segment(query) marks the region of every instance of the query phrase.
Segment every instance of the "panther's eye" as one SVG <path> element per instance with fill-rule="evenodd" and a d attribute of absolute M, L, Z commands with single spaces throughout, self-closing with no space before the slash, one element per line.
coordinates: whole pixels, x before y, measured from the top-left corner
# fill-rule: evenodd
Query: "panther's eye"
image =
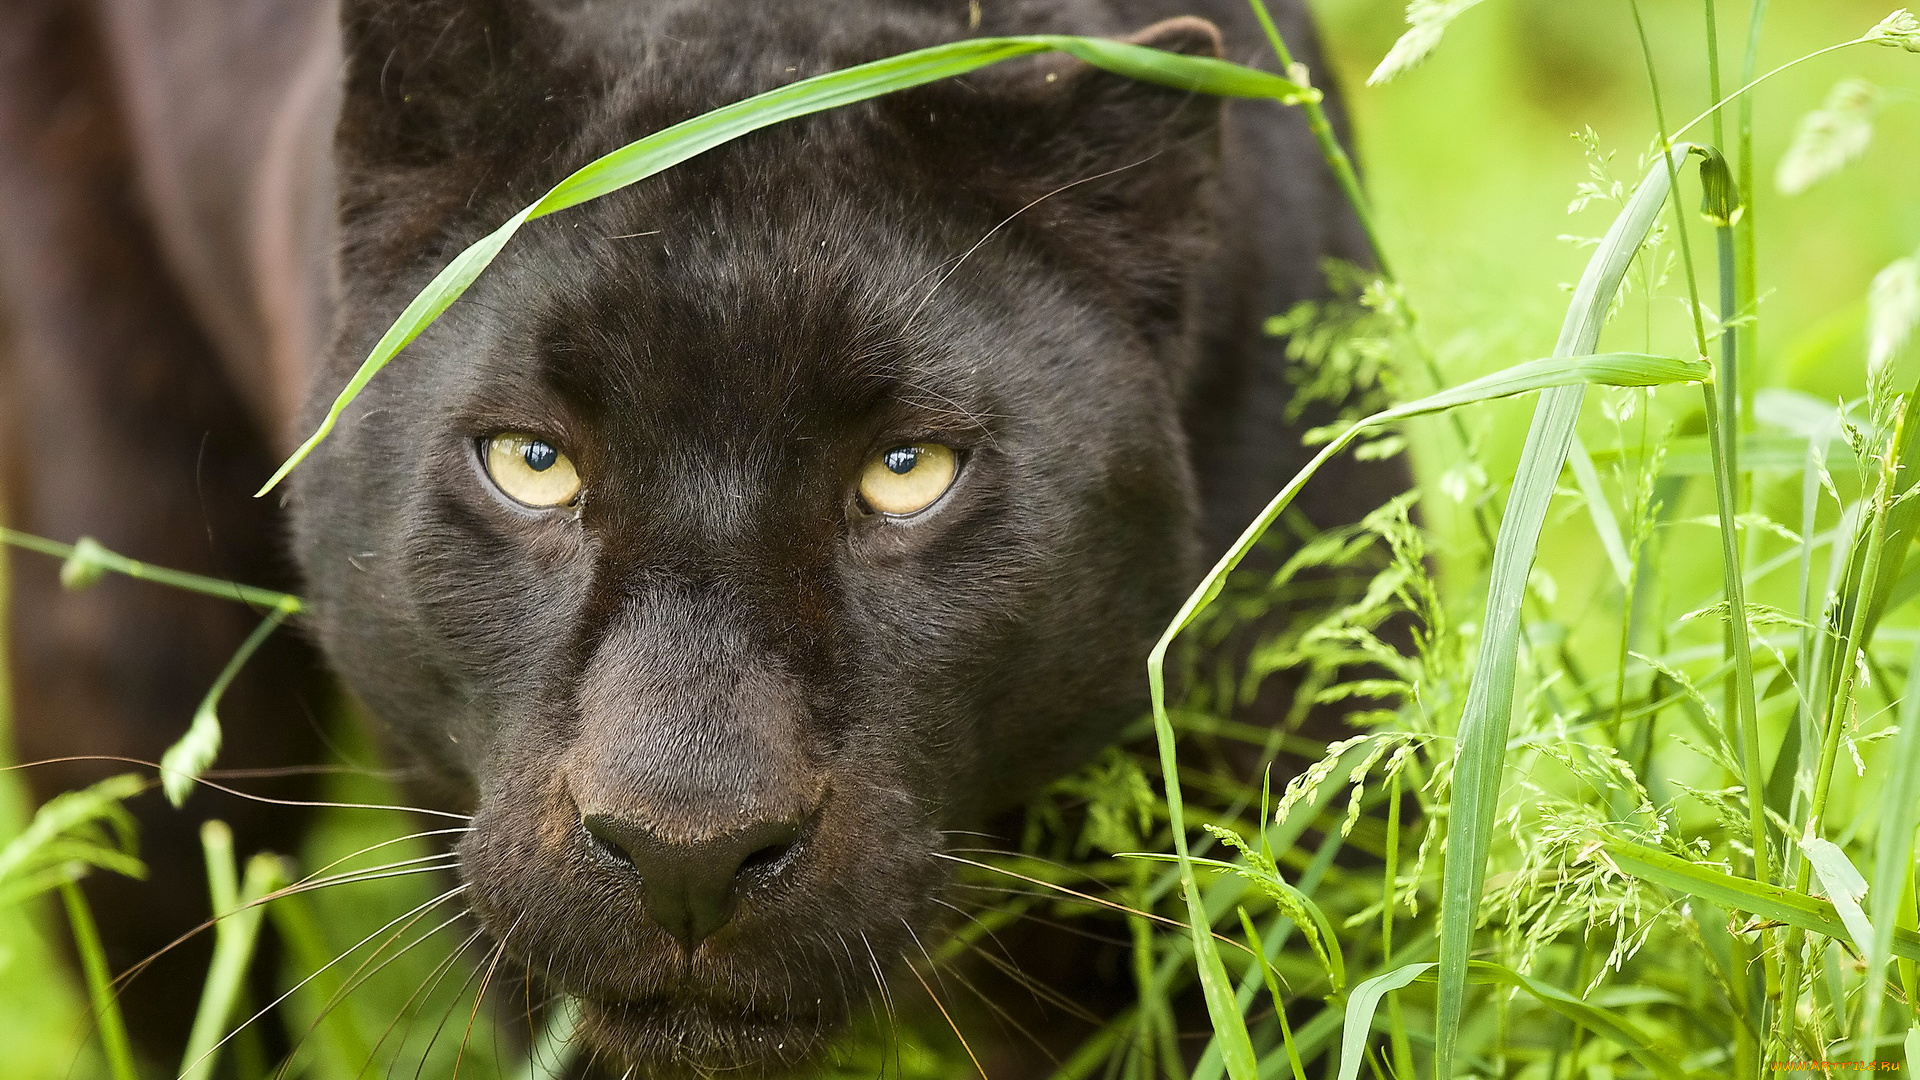
<path fill-rule="evenodd" d="M 892 516 L 910 515 L 926 508 L 940 498 L 952 484 L 957 472 L 958 456 L 952 448 L 940 444 L 925 443 L 889 448 L 868 461 L 861 475 L 858 491 L 866 506 L 875 512 Z"/>
<path fill-rule="evenodd" d="M 488 473 L 500 490 L 516 501 L 534 507 L 545 508 L 562 506 L 574 501 L 582 487 L 579 476 L 570 458 L 544 439 L 523 433 L 502 433 L 485 439 L 484 458 Z"/>

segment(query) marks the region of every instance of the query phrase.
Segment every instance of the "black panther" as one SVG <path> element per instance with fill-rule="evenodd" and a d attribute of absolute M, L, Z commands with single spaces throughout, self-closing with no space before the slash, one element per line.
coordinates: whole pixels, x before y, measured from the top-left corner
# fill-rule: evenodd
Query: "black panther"
<path fill-rule="evenodd" d="M 583 163 L 647 132 L 792 80 L 968 35 L 1075 32 L 1274 67 L 1252 12 L 1236 0 L 339 0 L 16 0 L 0 70 L 0 300 L 4 300 L 8 520 L 54 536 L 90 535 L 158 561 L 298 588 L 312 603 L 305 636 L 440 801 L 475 815 L 457 850 L 473 911 L 510 956 L 583 1003 L 591 1042 L 640 1076 L 780 1074 L 812 1058 L 936 918 L 949 831 L 977 826 L 1112 740 L 1145 707 L 1144 653 L 1201 570 L 1304 459 L 1287 370 L 1263 319 L 1321 291 L 1323 259 L 1366 260 L 1363 241 L 1299 114 L 1270 102 L 1223 102 L 1122 79 L 1055 54 L 1031 58 L 757 132 L 631 188 L 529 225 L 469 293 L 368 387 L 276 505 L 242 498 L 310 426 L 398 311 L 445 261 Z M 157 753 L 248 624 L 247 614 L 126 585 L 68 598 L 23 562 L 14 612 L 22 754 Z M 263 657 L 228 707 L 229 765 L 284 765 L 320 756 L 296 710 L 328 681 L 303 644 L 288 640 Z M 104 887 L 104 908 L 124 963 L 193 921 L 192 900 Z M 1320 481 L 1303 509 L 1322 526 L 1354 520 L 1405 482 L 1391 465 L 1355 466 Z M 286 844 L 287 819 L 203 799 L 257 844 Z M 1273 5 L 1307 71 L 1320 67 L 1302 5 Z M 179 817 L 154 814 L 151 844 L 188 851 Z M 152 1001 L 144 1037 L 160 1041 L 179 1010 Z M 85 779 L 76 765 L 35 773 L 44 793 Z"/>

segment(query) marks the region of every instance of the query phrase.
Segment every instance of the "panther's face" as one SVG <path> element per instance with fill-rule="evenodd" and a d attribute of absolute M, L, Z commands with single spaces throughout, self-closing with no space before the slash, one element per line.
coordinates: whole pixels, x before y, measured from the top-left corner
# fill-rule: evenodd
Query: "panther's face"
<path fill-rule="evenodd" d="M 1016 799 L 1108 738 L 1143 705 L 1142 656 L 1192 577 L 1194 499 L 1178 417 L 1184 267 L 1203 237 L 1197 223 L 1213 106 L 1055 61 L 770 129 L 619 194 L 530 225 L 466 296 L 368 388 L 314 461 L 295 474 L 298 542 L 325 647 L 348 683 L 414 754 L 469 800 L 475 818 L 459 849 L 471 907 L 508 953 L 582 1002 L 595 1044 L 649 1076 L 773 1072 L 809 1057 L 936 919 L 944 834 Z M 339 148 L 345 206 L 342 335 L 324 400 L 436 266 L 575 165 L 638 134 L 793 75 L 749 77 L 696 47 L 672 62 L 636 45 L 625 74 L 581 41 L 588 28 L 482 4 L 496 55 L 466 104 L 458 26 L 428 54 L 391 44 L 396 28 L 348 5 L 349 86 Z M 818 70 L 923 43 L 890 30 L 843 56 L 787 26 L 795 66 Z M 1204 49 L 1211 39 L 1191 22 L 1164 33 L 1166 45 Z"/>

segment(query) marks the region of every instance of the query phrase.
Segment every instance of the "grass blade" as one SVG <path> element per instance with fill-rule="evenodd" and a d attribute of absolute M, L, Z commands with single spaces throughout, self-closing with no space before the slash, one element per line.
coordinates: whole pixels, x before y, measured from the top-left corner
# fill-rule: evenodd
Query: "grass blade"
<path fill-rule="evenodd" d="M 1886 977 L 1898 911 L 1912 871 L 1915 828 L 1920 824 L 1920 726 L 1920 696 L 1910 682 L 1900 704 L 1898 731 L 1889 753 L 1889 766 L 1880 796 L 1881 814 L 1877 829 L 1872 881 L 1869 891 L 1873 935 L 1866 952 L 1866 968 L 1860 1034 L 1869 1039 L 1877 1035 L 1885 997 Z M 1920 668 L 1920 646 L 1916 646 L 1914 658 L 1909 667 L 1909 681 Z M 1862 1053 L 1871 1057 L 1863 1045 Z"/>
<path fill-rule="evenodd" d="M 266 909 L 296 969 L 307 974 L 297 988 L 310 1003 L 315 1019 L 311 1028 L 321 1036 L 320 1055 L 334 1069 L 322 1075 L 351 1075 L 373 1057 L 373 1042 L 361 1028 L 358 1016 L 341 972 L 333 966 L 338 954 L 329 943 L 310 898 L 303 892 L 289 891 L 269 902 Z M 296 1045 L 304 1038 L 306 1032 L 297 1032 Z"/>
<path fill-rule="evenodd" d="M 1821 886 L 1831 899 L 1837 914 L 1857 948 L 1865 954 L 1876 934 L 1858 902 L 1867 892 L 1867 883 L 1840 847 L 1832 842 L 1818 837 L 1810 837 L 1803 840 L 1801 848 Z"/>
<path fill-rule="evenodd" d="M 1571 444 L 1569 462 L 1587 507 L 1592 524 L 1613 569 L 1616 580 L 1624 589 L 1631 582 L 1632 566 L 1622 531 L 1593 462 L 1583 443 L 1577 437 Z"/>
<path fill-rule="evenodd" d="M 1585 389 L 1581 384 L 1546 392 L 1536 409 L 1495 546 L 1480 644 L 1457 737 L 1452 797 L 1448 816 L 1440 914 L 1439 986 L 1436 1005 L 1436 1078 L 1450 1078 L 1467 983 L 1468 963 L 1494 824 L 1514 696 L 1522 603 L 1546 513 L 1567 455 Z M 1667 198 L 1670 183 L 1666 158 L 1654 165 L 1609 229 L 1583 273 L 1554 351 L 1558 357 L 1589 353 L 1597 343 L 1614 293 Z M 1675 167 L 1692 148 L 1683 145 L 1671 150 Z"/>
<path fill-rule="evenodd" d="M 1359 1070 L 1364 1058 L 1367 1039 L 1380 1002 L 1386 994 L 1411 984 L 1436 966 L 1433 961 L 1406 965 L 1358 984 L 1349 998 L 1344 1016 L 1338 1080 L 1358 1080 Z"/>
<path fill-rule="evenodd" d="M 120 803 L 146 789 L 147 781 L 134 773 L 116 775 L 82 790 L 62 793 L 44 803 L 26 827 L 0 850 L 0 884 L 45 868 L 49 864 L 80 858 L 135 877 L 144 877 L 144 869 L 133 858 L 136 846 L 136 827 L 132 816 Z M 103 829 L 111 833 L 116 846 L 109 846 L 91 839 Z M 81 854 L 87 848 L 96 849 L 90 854 Z"/>
<path fill-rule="evenodd" d="M 1850 940 L 1849 931 L 1831 902 L 1780 886 L 1758 882 L 1694 863 L 1660 850 L 1625 842 L 1608 841 L 1604 849 L 1609 859 L 1623 872 L 1679 892 L 1709 901 L 1721 907 L 1743 911 L 1837 940 Z M 1889 950 L 1894 955 L 1920 961 L 1920 935 L 1889 924 L 1892 933 Z"/>
<path fill-rule="evenodd" d="M 77 884 L 68 879 L 59 886 L 89 992 L 92 1008 L 109 1068 L 114 1080 L 138 1080 L 132 1057 L 129 1040 L 96 924 Z"/>
<path fill-rule="evenodd" d="M 1283 1046 L 1290 1070 L 1295 1080 L 1306 1080 L 1303 1066 L 1293 1041 L 1286 1014 L 1287 1001 L 1279 987 L 1267 954 L 1267 948 L 1253 921 L 1242 906 L 1237 911 L 1243 930 L 1251 947 L 1254 963 L 1267 990 L 1283 1035 Z"/>
<path fill-rule="evenodd" d="M 1684 1080 L 1689 1075 L 1679 1064 L 1681 1055 L 1662 1045 L 1657 1039 L 1629 1021 L 1550 984 L 1496 963 L 1473 961 L 1469 970 L 1469 981 L 1478 984 L 1505 985 L 1526 991 L 1542 1006 L 1623 1048 L 1628 1054 L 1662 1080 Z M 1383 995 L 1417 981 L 1432 981 L 1435 962 L 1409 964 L 1357 986 L 1346 1011 L 1338 1080 L 1357 1080 L 1372 1022 Z"/>
<path fill-rule="evenodd" d="M 1319 96 L 1316 91 L 1270 73 L 1212 58 L 1178 54 L 1117 41 L 1058 35 L 1033 35 L 973 39 L 939 45 L 801 80 L 678 123 L 613 151 L 580 168 L 491 233 L 461 252 L 408 304 L 336 398 L 314 433 L 288 458 L 256 494 L 270 492 L 330 433 L 347 407 L 379 371 L 438 318 L 473 283 L 525 223 L 618 190 L 749 133 L 774 124 L 948 78 L 1020 56 L 1058 51 L 1119 75 L 1186 91 L 1225 97 L 1271 99 L 1288 105 Z"/>
<path fill-rule="evenodd" d="M 179 1073 L 180 1080 L 205 1080 L 213 1075 L 219 1051 L 230 1036 L 226 1028 L 235 1011 L 258 940 L 259 927 L 265 912 L 260 899 L 286 882 L 281 860 L 262 853 L 249 861 L 243 883 L 235 887 L 231 830 L 221 821 L 211 820 L 204 823 L 201 832 L 216 920 L 214 951 Z"/>

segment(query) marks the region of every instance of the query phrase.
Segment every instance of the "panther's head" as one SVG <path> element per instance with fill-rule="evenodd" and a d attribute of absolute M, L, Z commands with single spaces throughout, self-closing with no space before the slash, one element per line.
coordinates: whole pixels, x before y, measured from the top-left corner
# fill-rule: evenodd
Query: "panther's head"
<path fill-rule="evenodd" d="M 591 1038 L 644 1076 L 775 1073 L 812 1054 L 937 917 L 944 835 L 1018 799 L 1098 746 L 1143 708 L 1145 650 L 1195 576 L 1195 493 L 1178 403 L 1188 360 L 1190 269 L 1205 246 L 1218 103 L 1128 81 L 1053 54 L 773 127 L 616 194 L 530 224 L 461 300 L 369 386 L 294 484 L 297 543 L 325 649 L 353 690 L 475 813 L 459 852 L 473 910 L 509 953 L 584 1003 Z M 414 292 L 447 260 L 585 161 L 644 134 L 778 84 L 967 34 L 966 7 L 877 3 L 539 5 L 532 0 L 345 0 L 346 87 L 335 154 L 341 197 L 340 334 L 312 405 L 323 407 Z M 1144 43 L 1199 54 L 1219 49 L 1211 25 L 1187 18 L 1148 29 Z"/>

